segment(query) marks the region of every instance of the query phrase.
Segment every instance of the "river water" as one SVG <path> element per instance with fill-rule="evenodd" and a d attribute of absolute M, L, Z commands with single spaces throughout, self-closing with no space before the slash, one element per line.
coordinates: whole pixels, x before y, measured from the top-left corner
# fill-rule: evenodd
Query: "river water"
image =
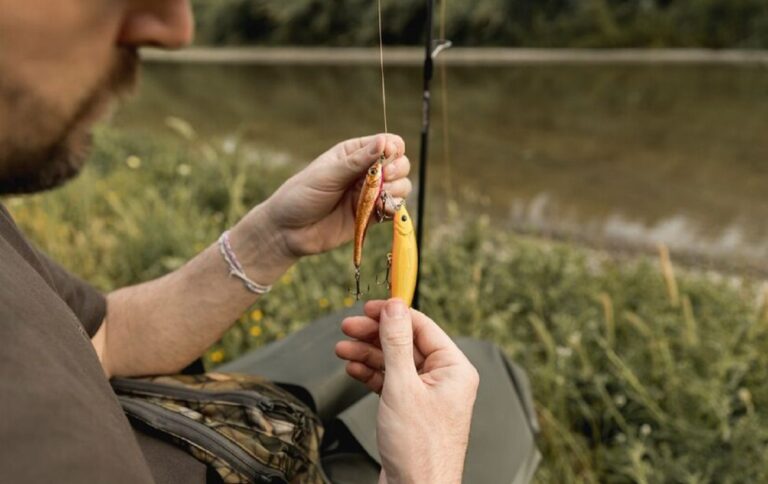
<path fill-rule="evenodd" d="M 525 64 L 497 66 L 452 66 L 435 80 L 428 206 L 431 224 L 446 214 L 446 200 L 455 200 L 461 210 L 474 217 L 484 213 L 499 227 L 571 239 L 601 247 L 650 250 L 665 242 L 675 254 L 702 262 L 768 274 L 768 69 L 756 65 L 592 64 Z M 123 108 L 115 121 L 127 129 L 160 131 L 166 116 L 184 117 L 203 133 L 220 138 L 240 131 L 257 146 L 284 153 L 299 163 L 306 162 L 339 140 L 383 130 L 378 66 L 159 64 L 148 64 L 138 97 Z M 389 67 L 386 71 L 389 129 L 404 136 L 413 164 L 417 162 L 420 119 L 421 71 L 416 67 Z"/>

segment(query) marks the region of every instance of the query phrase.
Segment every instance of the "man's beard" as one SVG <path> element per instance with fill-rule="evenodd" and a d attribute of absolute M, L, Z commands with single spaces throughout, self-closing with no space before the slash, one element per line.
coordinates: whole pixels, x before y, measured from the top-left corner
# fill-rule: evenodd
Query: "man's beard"
<path fill-rule="evenodd" d="M 93 123 L 106 112 L 114 98 L 130 90 L 136 83 L 138 77 L 139 57 L 135 49 L 119 48 L 107 73 L 68 119 L 56 115 L 46 102 L 21 85 L 14 85 L 7 79 L 0 78 L 0 102 L 14 117 L 14 123 L 26 123 L 22 129 L 22 136 L 5 139 L 0 132 L 0 194 L 17 194 L 37 192 L 57 187 L 78 174 L 82 168 L 88 155 L 92 137 L 90 130 Z"/>

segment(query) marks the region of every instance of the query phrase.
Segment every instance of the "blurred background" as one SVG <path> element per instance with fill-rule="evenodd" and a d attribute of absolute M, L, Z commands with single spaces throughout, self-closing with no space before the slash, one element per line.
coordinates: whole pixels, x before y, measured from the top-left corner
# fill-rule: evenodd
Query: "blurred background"
<path fill-rule="evenodd" d="M 452 333 L 493 340 L 528 371 L 534 387 L 545 458 L 536 478 L 541 482 L 767 482 L 768 406 L 768 311 L 765 280 L 768 269 L 768 135 L 768 3 L 763 0 L 445 0 L 436 4 L 435 35 L 451 39 L 456 47 L 441 56 L 434 83 L 423 278 L 423 309 Z M 148 51 L 139 92 L 99 132 L 87 172 L 62 191 L 7 202 L 21 226 L 58 260 L 105 291 L 155 277 L 180 266 L 292 174 L 339 140 L 383 130 L 375 0 L 193 0 L 198 22 L 196 46 L 174 55 Z M 305 260 L 285 275 L 272 295 L 258 302 L 205 357 L 209 368 L 283 336 L 324 314 L 353 304 L 351 250 Z M 382 0 L 389 128 L 404 137 L 416 174 L 421 116 L 422 43 L 425 37 L 426 2 Z M 386 295 L 373 281 L 383 273 L 390 231 L 383 225 L 372 229 L 364 275 L 372 285 L 371 298 Z"/>

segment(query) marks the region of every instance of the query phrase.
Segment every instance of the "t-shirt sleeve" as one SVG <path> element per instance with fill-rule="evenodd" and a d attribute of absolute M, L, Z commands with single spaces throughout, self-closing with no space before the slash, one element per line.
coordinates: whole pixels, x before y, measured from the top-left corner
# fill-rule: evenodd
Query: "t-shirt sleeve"
<path fill-rule="evenodd" d="M 18 228 L 7 209 L 0 202 L 0 235 L 19 253 L 46 281 L 66 303 L 78 318 L 89 336 L 93 336 L 101 325 L 106 313 L 106 299 L 100 292 L 83 280 L 67 271 L 30 243 Z"/>
<path fill-rule="evenodd" d="M 106 315 L 106 299 L 104 295 L 85 281 L 66 270 L 39 250 L 36 250 L 38 257 L 48 270 L 53 280 L 55 290 L 77 316 L 89 336 L 93 336 L 100 327 Z"/>

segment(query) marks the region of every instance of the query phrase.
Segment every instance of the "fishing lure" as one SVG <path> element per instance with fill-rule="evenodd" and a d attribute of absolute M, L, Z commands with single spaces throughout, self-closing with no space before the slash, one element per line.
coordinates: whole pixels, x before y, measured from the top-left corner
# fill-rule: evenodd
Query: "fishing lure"
<path fill-rule="evenodd" d="M 362 261 L 362 253 L 365 237 L 372 215 L 377 204 L 379 202 L 383 184 L 383 157 L 378 160 L 369 168 L 359 197 L 355 215 L 355 224 L 353 258 L 355 270 L 356 291 L 355 295 L 358 300 L 361 294 L 360 287 L 360 268 Z"/>
<path fill-rule="evenodd" d="M 405 207 L 405 203 L 401 203 L 395 212 L 393 223 L 393 236 L 392 251 L 388 258 L 390 266 L 390 296 L 400 298 L 409 306 L 412 302 L 417 281 L 418 265 L 418 256 L 417 243 L 412 220 Z"/>

